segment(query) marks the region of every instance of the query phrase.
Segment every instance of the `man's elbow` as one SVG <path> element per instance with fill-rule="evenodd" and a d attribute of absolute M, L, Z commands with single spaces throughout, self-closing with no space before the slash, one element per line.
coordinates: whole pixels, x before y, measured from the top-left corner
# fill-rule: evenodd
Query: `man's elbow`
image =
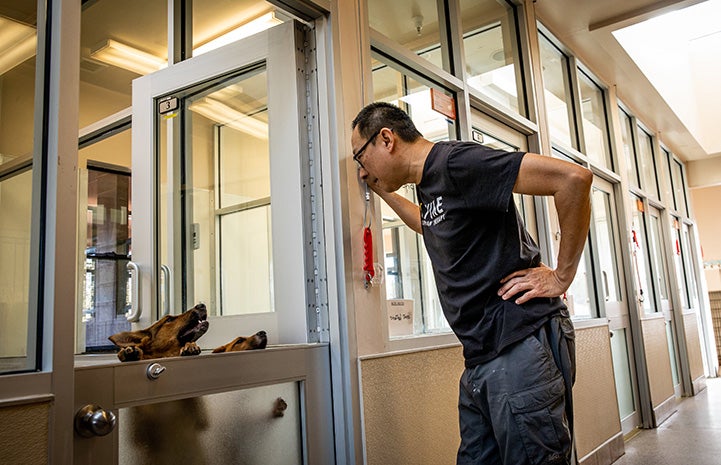
<path fill-rule="evenodd" d="M 576 190 L 580 193 L 586 194 L 590 193 L 591 187 L 593 183 L 593 174 L 591 170 L 587 168 L 578 166 L 574 173 L 570 175 L 568 181 L 573 185 L 575 190 Z"/>

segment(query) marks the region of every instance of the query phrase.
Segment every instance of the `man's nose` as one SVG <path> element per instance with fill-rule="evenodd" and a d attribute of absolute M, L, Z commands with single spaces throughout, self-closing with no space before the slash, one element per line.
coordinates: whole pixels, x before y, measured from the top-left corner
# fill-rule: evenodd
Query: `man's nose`
<path fill-rule="evenodd" d="M 365 169 L 364 167 L 359 167 L 359 175 L 361 179 L 365 181 L 369 175 L 369 174 Z"/>

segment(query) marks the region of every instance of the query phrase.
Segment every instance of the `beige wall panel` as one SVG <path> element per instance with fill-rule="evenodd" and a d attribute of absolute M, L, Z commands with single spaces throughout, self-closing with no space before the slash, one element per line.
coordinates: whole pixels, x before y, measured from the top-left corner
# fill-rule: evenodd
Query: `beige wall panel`
<path fill-rule="evenodd" d="M 576 330 L 576 347 L 577 369 L 576 381 L 574 387 L 574 411 L 576 444 L 578 457 L 582 458 L 620 432 L 621 428 L 615 386 L 608 326 L 601 326 Z"/>
<path fill-rule="evenodd" d="M 27 465 L 45 465 L 48 460 L 48 431 L 50 403 L 45 403 L 37 404 L 23 405 L 0 408 L 0 464 Z"/>
<path fill-rule="evenodd" d="M 704 370 L 701 349 L 701 344 L 699 336 L 697 318 L 696 313 L 690 313 L 685 315 L 684 316 L 684 323 L 690 369 L 691 379 L 692 381 L 704 375 Z"/>
<path fill-rule="evenodd" d="M 455 461 L 460 438 L 457 416 L 458 383 L 464 367 L 461 347 L 448 348 L 365 359 L 361 360 L 361 377 L 367 465 L 414 464 L 453 465 Z"/>
<path fill-rule="evenodd" d="M 663 318 L 650 319 L 642 320 L 642 328 L 645 350 L 645 354 L 647 361 L 652 405 L 654 409 L 666 400 L 674 395 L 674 391 L 666 333 L 665 322 Z"/>

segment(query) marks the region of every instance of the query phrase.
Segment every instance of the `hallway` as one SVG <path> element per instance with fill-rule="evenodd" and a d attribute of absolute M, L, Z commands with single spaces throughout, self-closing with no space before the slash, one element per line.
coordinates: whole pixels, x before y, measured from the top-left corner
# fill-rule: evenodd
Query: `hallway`
<path fill-rule="evenodd" d="M 634 437 L 627 441 L 625 447 L 625 454 L 613 465 L 708 465 L 721 464 L 721 378 L 707 379 L 707 388 L 694 397 L 681 399 L 678 403 L 676 412 L 656 429 L 642 430 Z"/>

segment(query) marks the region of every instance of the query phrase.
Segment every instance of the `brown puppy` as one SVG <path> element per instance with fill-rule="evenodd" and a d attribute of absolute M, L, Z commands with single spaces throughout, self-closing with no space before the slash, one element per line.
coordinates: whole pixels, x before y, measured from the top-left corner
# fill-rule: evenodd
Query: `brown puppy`
<path fill-rule="evenodd" d="M 238 337 L 228 343 L 213 350 L 213 353 L 230 352 L 248 350 L 264 349 L 267 344 L 267 335 L 265 331 L 260 331 L 251 336 L 245 337 Z"/>
<path fill-rule="evenodd" d="M 207 313 L 206 306 L 201 303 L 177 316 L 169 315 L 164 317 L 146 329 L 118 333 L 109 337 L 114 344 L 121 348 L 117 355 L 122 362 L 166 357 L 196 355 L 200 354 L 201 348 L 194 342 L 203 335 L 208 329 Z"/>

